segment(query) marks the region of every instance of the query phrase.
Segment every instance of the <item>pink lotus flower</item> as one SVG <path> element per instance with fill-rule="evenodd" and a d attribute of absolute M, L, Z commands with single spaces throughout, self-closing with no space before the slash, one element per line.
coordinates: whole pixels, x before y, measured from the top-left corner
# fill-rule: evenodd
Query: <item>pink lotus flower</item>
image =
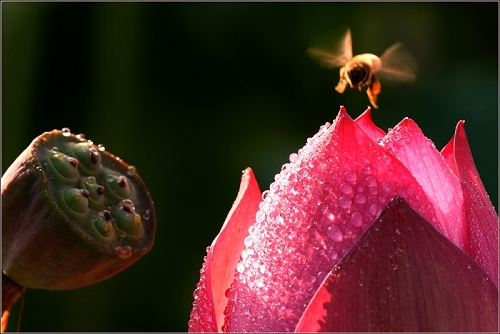
<path fill-rule="evenodd" d="M 459 122 L 452 140 L 439 152 L 411 119 L 406 118 L 386 134 L 372 123 L 370 109 L 353 121 L 342 107 L 336 120 L 321 127 L 318 133 L 296 154 L 292 154 L 268 190 L 261 194 L 251 169 L 245 169 L 237 198 L 219 234 L 208 248 L 197 287 L 189 323 L 189 331 L 498 331 L 498 217 L 476 171 L 465 133 L 463 121 Z"/>

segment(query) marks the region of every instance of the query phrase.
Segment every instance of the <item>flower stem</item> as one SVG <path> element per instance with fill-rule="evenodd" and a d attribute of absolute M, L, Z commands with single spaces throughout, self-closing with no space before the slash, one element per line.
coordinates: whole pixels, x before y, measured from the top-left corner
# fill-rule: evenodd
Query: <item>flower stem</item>
<path fill-rule="evenodd" d="M 17 284 L 9 278 L 2 273 L 2 332 L 4 331 L 7 324 L 8 316 L 11 308 L 14 304 L 25 292 L 26 288 L 21 286 Z"/>

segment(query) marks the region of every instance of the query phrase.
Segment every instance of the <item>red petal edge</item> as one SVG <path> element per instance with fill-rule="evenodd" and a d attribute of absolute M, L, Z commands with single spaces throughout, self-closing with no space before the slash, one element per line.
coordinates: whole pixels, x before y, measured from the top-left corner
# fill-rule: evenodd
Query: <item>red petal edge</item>
<path fill-rule="evenodd" d="M 465 132 L 464 125 L 465 121 L 460 121 L 457 125 L 454 136 L 441 152 L 449 166 L 459 178 L 464 195 L 464 202 L 469 248 L 468 254 L 481 265 L 484 270 L 489 274 L 497 287 L 499 282 L 498 277 L 498 228 L 499 220 L 494 208 L 481 180 L 473 159 Z"/>
<path fill-rule="evenodd" d="M 214 240 L 211 247 L 207 248 L 207 255 L 204 259 L 204 263 L 200 273 L 200 280 L 194 293 L 193 307 L 188 325 L 190 332 L 197 332 L 208 331 L 213 332 L 220 331 L 224 320 L 223 312 L 227 302 L 226 291 L 233 281 L 236 265 L 240 259 L 240 253 L 245 248 L 244 240 L 248 233 L 248 228 L 255 220 L 255 215 L 262 200 L 261 192 L 251 168 L 247 168 L 243 173 L 237 197 L 218 235 Z"/>
<path fill-rule="evenodd" d="M 459 180 L 430 140 L 426 138 L 416 123 L 409 118 L 405 118 L 391 130 L 381 143 L 384 147 L 401 161 L 421 185 L 433 207 L 440 224 L 431 221 L 436 228 L 463 250 L 467 252 L 468 248 L 466 233 L 465 213 L 463 207 L 464 200 Z"/>
<path fill-rule="evenodd" d="M 387 134 L 383 130 L 376 126 L 372 119 L 371 114 L 371 109 L 369 106 L 363 113 L 354 120 L 359 127 L 374 141 L 376 142 L 384 137 Z"/>
<path fill-rule="evenodd" d="M 297 327 L 296 332 L 311 331 L 464 331 L 468 332 L 485 331 L 498 332 L 498 291 L 494 284 L 481 267 L 409 206 L 404 199 L 396 197 L 389 203 L 380 216 L 357 243 L 328 275 L 308 306 Z"/>

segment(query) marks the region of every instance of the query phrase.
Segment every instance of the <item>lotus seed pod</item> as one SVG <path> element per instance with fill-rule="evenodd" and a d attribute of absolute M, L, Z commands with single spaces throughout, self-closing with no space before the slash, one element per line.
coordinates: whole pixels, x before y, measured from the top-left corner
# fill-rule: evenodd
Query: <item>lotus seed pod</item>
<path fill-rule="evenodd" d="M 36 138 L 14 162 L 3 175 L 1 188 L 2 200 L 2 260 L 3 274 L 21 287 L 57 290 L 78 288 L 102 281 L 129 267 L 149 251 L 153 245 L 156 228 L 156 217 L 152 199 L 144 183 L 133 167 L 80 135 L 71 134 L 69 129 L 49 131 Z"/>

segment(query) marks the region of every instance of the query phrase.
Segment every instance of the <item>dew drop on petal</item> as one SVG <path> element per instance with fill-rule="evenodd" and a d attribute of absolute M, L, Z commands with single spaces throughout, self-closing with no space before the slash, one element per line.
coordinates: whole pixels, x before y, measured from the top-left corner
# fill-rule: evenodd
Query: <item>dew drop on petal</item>
<path fill-rule="evenodd" d="M 348 183 L 343 183 L 342 185 L 341 183 L 340 190 L 341 192 L 346 195 L 349 195 L 353 193 L 353 189 L 351 185 Z"/>
<path fill-rule="evenodd" d="M 381 209 L 379 205 L 375 204 L 372 204 L 369 209 L 370 214 L 375 215 L 373 216 L 377 216 L 380 213 Z"/>
<path fill-rule="evenodd" d="M 244 245 L 248 248 L 252 246 L 253 245 L 253 241 L 254 241 L 253 237 L 250 235 L 251 236 L 247 236 L 244 240 Z"/>
<path fill-rule="evenodd" d="M 383 182 L 381 186 L 381 189 L 386 192 L 390 191 L 391 186 L 390 183 L 386 182 Z"/>
<path fill-rule="evenodd" d="M 337 242 L 341 242 L 343 239 L 343 234 L 341 230 L 338 226 L 334 225 L 331 226 L 327 228 L 327 235 L 333 240 Z"/>
<path fill-rule="evenodd" d="M 377 185 L 377 181 L 375 177 L 371 176 L 367 177 L 365 181 L 365 185 L 370 188 L 376 187 Z"/>
<path fill-rule="evenodd" d="M 355 202 L 358 204 L 364 204 L 366 201 L 366 196 L 362 194 L 360 194 L 355 197 Z"/>
<path fill-rule="evenodd" d="M 245 267 L 243 263 L 239 262 L 237 265 L 236 269 L 239 273 L 243 273 L 245 271 Z"/>
<path fill-rule="evenodd" d="M 344 208 L 342 209 L 347 209 L 351 207 L 352 202 L 351 198 L 347 196 L 341 196 L 339 200 L 339 207 Z"/>
<path fill-rule="evenodd" d="M 361 168 L 361 172 L 366 175 L 372 174 L 371 173 L 371 166 L 367 164 L 365 165 Z"/>
<path fill-rule="evenodd" d="M 349 171 L 344 174 L 344 180 L 350 183 L 355 183 L 357 179 L 357 173 L 354 171 Z"/>
<path fill-rule="evenodd" d="M 351 223 L 354 227 L 358 227 L 362 226 L 364 222 L 362 214 L 359 212 L 354 212 L 351 216 Z"/>
<path fill-rule="evenodd" d="M 339 253 L 336 252 L 338 251 L 334 251 L 336 250 L 332 248 L 328 253 L 328 257 L 333 261 L 337 261 L 337 260 L 339 257 Z"/>
<path fill-rule="evenodd" d="M 265 212 L 263 210 L 259 210 L 256 215 L 256 219 L 257 223 L 260 223 L 264 221 L 265 219 Z"/>

